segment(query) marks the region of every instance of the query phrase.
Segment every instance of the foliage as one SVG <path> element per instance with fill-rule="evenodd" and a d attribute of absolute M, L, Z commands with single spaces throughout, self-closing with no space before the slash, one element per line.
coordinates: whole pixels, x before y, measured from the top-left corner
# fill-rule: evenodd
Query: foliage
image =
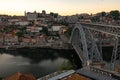
<path fill-rule="evenodd" d="M 16 29 L 19 27 L 16 25 L 10 25 L 9 28 Z"/>
<path fill-rule="evenodd" d="M 101 11 L 101 15 L 103 18 L 106 14 L 107 13 L 103 11 L 102 13 Z"/>
<path fill-rule="evenodd" d="M 69 23 L 63 20 L 61 21 L 54 21 L 53 24 L 59 24 L 63 25 L 68 26 Z"/>
<path fill-rule="evenodd" d="M 58 16 L 58 14 L 56 13 L 50 12 L 50 15 L 54 17 L 55 18 L 59 17 Z"/>
<path fill-rule="evenodd" d="M 4 32 L 9 33 L 13 31 L 12 28 L 9 28 L 4 30 L 6 31 Z"/>
<path fill-rule="evenodd" d="M 54 18 L 57 18 L 58 16 L 58 14 L 56 12 L 54 15 Z"/>
<path fill-rule="evenodd" d="M 18 32 L 16 34 L 18 37 L 22 37 L 24 33 L 22 32 Z"/>
<path fill-rule="evenodd" d="M 25 26 L 21 26 L 20 29 L 22 31 L 26 30 L 26 27 Z"/>
<path fill-rule="evenodd" d="M 111 11 L 110 14 L 113 18 L 115 20 L 119 20 L 120 18 L 119 19 L 120 14 L 118 10 L 113 10 L 115 11 Z"/>
<path fill-rule="evenodd" d="M 43 28 L 41 32 L 47 35 L 48 35 L 48 28 L 47 27 L 43 27 Z"/>
<path fill-rule="evenodd" d="M 1 78 L 0 76 L 0 80 L 3 80 L 2 76 Z"/>
<path fill-rule="evenodd" d="M 6 32 L 2 29 L 0 29 L 0 32 Z"/>
<path fill-rule="evenodd" d="M 73 28 L 70 27 L 70 29 L 69 27 L 65 33 L 66 36 L 69 37 L 71 36 L 72 30 Z"/>
<path fill-rule="evenodd" d="M 99 22 L 100 20 L 99 16 L 95 16 L 91 18 L 91 21 L 94 22 Z"/>
<path fill-rule="evenodd" d="M 73 69 L 73 66 L 71 62 L 69 61 L 65 61 L 62 63 L 61 70 L 68 70 Z"/>
<path fill-rule="evenodd" d="M 67 26 L 68 26 L 68 22 L 64 21 L 61 21 L 60 24 Z"/>
<path fill-rule="evenodd" d="M 51 14 L 49 15 L 54 16 L 54 13 L 52 12 L 49 13 Z"/>

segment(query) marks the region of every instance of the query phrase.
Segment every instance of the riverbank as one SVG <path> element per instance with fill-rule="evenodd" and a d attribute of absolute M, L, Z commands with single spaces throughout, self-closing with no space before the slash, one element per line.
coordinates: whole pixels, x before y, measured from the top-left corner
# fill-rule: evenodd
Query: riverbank
<path fill-rule="evenodd" d="M 17 71 L 25 73 L 31 73 L 35 75 L 35 77 L 37 77 L 38 78 L 46 75 L 52 73 L 61 69 L 63 63 L 64 64 L 68 59 L 71 62 L 74 67 L 74 69 L 78 69 L 81 68 L 81 63 L 79 58 L 74 49 L 69 49 L 71 50 L 65 49 L 56 49 L 48 47 L 46 49 L 45 47 L 37 48 L 26 47 L 24 48 L 17 48 L 16 50 L 12 50 L 0 49 L 0 54 L 1 52 L 0 58 L 1 56 L 0 61 L 0 66 L 1 64 L 0 69 L 1 69 L 0 72 L 1 73 L 3 74 L 0 74 L 1 76 L 6 77 L 11 75 L 17 72 Z M 102 48 L 103 52 L 103 57 L 105 61 L 110 61 L 111 57 L 112 48 L 114 47 L 104 47 Z"/>
<path fill-rule="evenodd" d="M 70 50 L 74 48 L 69 44 L 65 44 L 63 45 L 13 45 L 5 46 L 1 46 L 0 49 L 11 50 L 21 49 L 26 48 L 48 48 L 52 49 L 65 50 Z"/>

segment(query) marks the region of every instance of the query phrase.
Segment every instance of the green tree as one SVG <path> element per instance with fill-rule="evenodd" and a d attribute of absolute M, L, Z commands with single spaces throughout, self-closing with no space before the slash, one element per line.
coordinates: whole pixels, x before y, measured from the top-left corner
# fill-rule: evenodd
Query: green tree
<path fill-rule="evenodd" d="M 58 16 L 58 14 L 56 13 L 54 13 L 54 18 L 57 18 Z"/>
<path fill-rule="evenodd" d="M 71 62 L 67 60 L 68 61 L 64 61 L 61 66 L 61 70 L 69 70 L 74 68 Z"/>
<path fill-rule="evenodd" d="M 22 37 L 24 33 L 22 32 L 18 32 L 16 34 L 18 37 Z"/>
<path fill-rule="evenodd" d="M 20 30 L 24 31 L 25 29 L 26 31 L 26 27 L 25 26 L 21 26 Z"/>
<path fill-rule="evenodd" d="M 54 16 L 54 13 L 52 12 L 49 13 L 51 14 L 49 15 Z"/>
<path fill-rule="evenodd" d="M 103 11 L 102 13 L 101 11 L 101 15 L 103 18 L 106 14 L 107 13 Z"/>
<path fill-rule="evenodd" d="M 113 18 L 115 20 L 119 20 L 120 18 L 119 19 L 120 14 L 118 10 L 113 10 L 115 11 L 111 11 L 110 14 Z"/>
<path fill-rule="evenodd" d="M 16 25 L 10 25 L 9 28 L 16 29 L 19 27 Z"/>
<path fill-rule="evenodd" d="M 60 21 L 59 24 L 61 24 L 67 26 L 70 24 L 68 22 L 63 20 L 64 21 Z"/>
<path fill-rule="evenodd" d="M 72 29 L 71 27 L 69 28 L 68 29 L 65 33 L 65 35 L 69 38 L 71 35 L 73 27 Z"/>
<path fill-rule="evenodd" d="M 47 27 L 43 27 L 43 28 L 41 32 L 47 35 L 48 35 L 48 28 Z"/>
<path fill-rule="evenodd" d="M 13 31 L 11 28 L 10 28 L 4 30 L 6 31 L 4 32 L 9 33 Z"/>
<path fill-rule="evenodd" d="M 91 18 L 91 21 L 94 22 L 99 22 L 100 20 L 99 16 L 95 16 Z"/>
<path fill-rule="evenodd" d="M 0 80 L 3 80 L 2 76 L 1 78 L 0 76 Z"/>

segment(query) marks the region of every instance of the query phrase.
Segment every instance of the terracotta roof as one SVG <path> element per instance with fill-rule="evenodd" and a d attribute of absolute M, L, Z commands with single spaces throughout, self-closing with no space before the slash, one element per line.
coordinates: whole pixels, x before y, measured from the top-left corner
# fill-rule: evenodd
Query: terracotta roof
<path fill-rule="evenodd" d="M 6 80 L 36 80 L 36 78 L 31 74 L 23 74 L 18 72 L 18 73 L 15 74 L 5 79 Z"/>
<path fill-rule="evenodd" d="M 64 80 L 91 80 L 91 79 L 78 74 L 72 74 L 72 75 L 66 78 L 67 79 L 61 79 Z"/>
<path fill-rule="evenodd" d="M 120 65 L 117 65 L 115 69 L 116 72 L 120 72 Z"/>

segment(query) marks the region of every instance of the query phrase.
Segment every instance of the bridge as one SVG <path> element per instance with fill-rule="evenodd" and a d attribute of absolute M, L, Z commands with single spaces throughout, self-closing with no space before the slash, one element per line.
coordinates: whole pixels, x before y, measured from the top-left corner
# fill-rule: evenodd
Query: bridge
<path fill-rule="evenodd" d="M 113 50 L 111 60 L 111 70 L 115 70 L 116 60 L 118 57 L 118 49 L 119 51 L 118 45 L 120 34 L 120 26 L 106 25 L 100 24 L 86 23 L 82 22 L 80 23 L 76 23 L 71 35 L 70 41 L 73 47 L 77 53 L 83 64 L 83 66 L 88 66 L 90 61 L 94 62 L 92 63 L 97 62 L 103 62 L 102 54 L 102 50 L 101 49 L 99 50 L 97 45 L 96 44 L 95 40 L 93 36 L 92 32 L 97 31 L 95 32 L 107 34 L 113 36 L 114 40 L 113 45 L 114 43 L 113 48 Z"/>
<path fill-rule="evenodd" d="M 115 69 L 116 61 L 118 57 L 119 49 L 118 42 L 119 44 L 120 30 L 120 26 L 104 25 L 100 24 L 86 23 L 76 23 L 71 35 L 70 41 L 73 47 L 77 53 L 79 57 L 82 62 L 83 68 L 79 69 L 75 71 L 73 70 L 69 70 L 69 71 L 58 74 L 56 72 L 52 74 L 46 76 L 39 79 L 37 80 L 66 80 L 71 77 L 71 80 L 74 79 L 74 77 L 72 77 L 73 76 L 77 74 L 77 75 L 81 75 L 78 77 L 79 76 L 75 76 L 75 80 L 76 79 L 78 78 L 79 79 L 84 80 L 79 77 L 81 76 L 83 76 L 90 79 L 91 80 L 120 80 L 120 75 L 114 71 Z M 93 34 L 91 34 L 95 32 L 99 32 L 98 33 L 111 35 L 114 39 L 114 42 L 111 43 L 115 44 L 113 46 L 113 50 L 111 60 L 111 70 L 108 70 L 103 68 L 97 68 L 96 65 L 102 64 L 103 61 L 104 63 L 102 56 L 102 51 L 100 47 L 98 50 L 98 43 L 97 45 Z M 100 43 L 102 43 L 101 41 L 100 39 Z M 89 64 L 92 63 L 92 65 Z"/>

